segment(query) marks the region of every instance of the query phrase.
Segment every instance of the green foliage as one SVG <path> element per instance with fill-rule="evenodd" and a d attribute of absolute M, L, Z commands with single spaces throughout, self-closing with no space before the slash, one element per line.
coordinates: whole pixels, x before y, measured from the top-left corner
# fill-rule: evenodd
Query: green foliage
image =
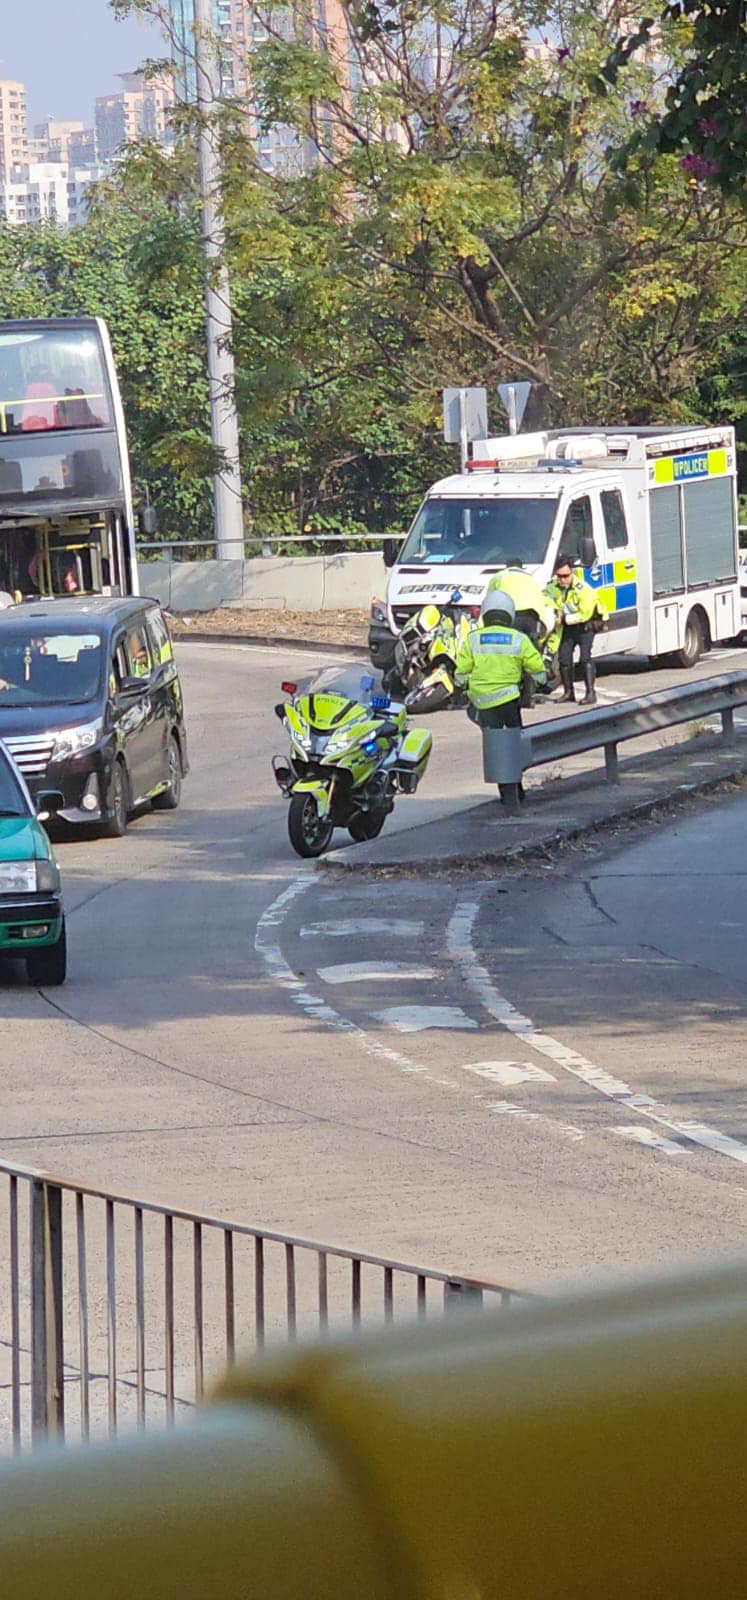
<path fill-rule="evenodd" d="M 744 0 L 675 0 L 664 8 L 659 19 L 645 18 L 633 32 L 618 41 L 594 85 L 598 92 L 606 93 L 608 85 L 617 86 L 620 71 L 643 50 L 650 50 L 660 31 L 684 23 L 687 35 L 684 60 L 666 90 L 663 103 L 645 109 L 650 113 L 617 153 L 617 162 L 623 169 L 630 156 L 643 148 L 669 153 L 685 151 L 680 164 L 695 179 L 747 200 L 747 16 Z"/>

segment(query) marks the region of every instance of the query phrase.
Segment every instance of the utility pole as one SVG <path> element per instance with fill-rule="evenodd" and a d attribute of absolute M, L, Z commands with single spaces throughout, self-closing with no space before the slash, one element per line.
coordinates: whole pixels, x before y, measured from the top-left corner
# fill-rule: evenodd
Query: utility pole
<path fill-rule="evenodd" d="M 220 179 L 221 171 L 217 112 L 220 100 L 220 68 L 213 25 L 213 0 L 193 0 L 197 107 L 200 115 L 199 154 L 203 231 L 206 262 L 206 283 L 207 349 L 213 449 L 220 452 L 224 465 L 214 478 L 216 548 L 218 559 L 244 560 L 244 537 L 238 425 L 235 396 L 235 370 L 232 340 L 233 329 L 230 284 L 225 258 L 225 240 L 220 205 Z"/>

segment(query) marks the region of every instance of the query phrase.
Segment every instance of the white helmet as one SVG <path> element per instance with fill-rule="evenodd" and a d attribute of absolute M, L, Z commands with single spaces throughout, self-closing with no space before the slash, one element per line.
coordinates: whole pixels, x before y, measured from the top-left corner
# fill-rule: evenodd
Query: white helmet
<path fill-rule="evenodd" d="M 489 590 L 482 603 L 481 613 L 483 620 L 488 613 L 499 612 L 508 616 L 510 623 L 514 623 L 516 607 L 513 598 L 500 588 Z"/>

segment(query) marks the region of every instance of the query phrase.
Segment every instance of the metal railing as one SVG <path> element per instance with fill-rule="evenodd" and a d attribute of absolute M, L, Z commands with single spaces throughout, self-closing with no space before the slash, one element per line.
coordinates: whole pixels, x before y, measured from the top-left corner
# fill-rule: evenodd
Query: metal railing
<path fill-rule="evenodd" d="M 717 676 L 621 702 L 617 706 L 593 709 L 578 717 L 565 717 L 525 729 L 522 736 L 522 763 L 524 769 L 600 748 L 604 749 L 606 778 L 613 782 L 619 781 L 618 746 L 622 742 L 701 717 L 720 715 L 723 743 L 732 744 L 735 738 L 734 713 L 737 707 L 747 704 L 747 671 Z"/>
<path fill-rule="evenodd" d="M 380 549 L 385 535 L 375 533 L 345 534 L 318 532 L 310 534 L 287 533 L 279 535 L 248 535 L 245 541 L 245 550 L 249 548 L 263 555 L 270 554 L 279 547 L 305 545 L 333 546 L 342 550 L 361 544 Z M 208 550 L 216 553 L 216 540 L 188 539 L 137 540 L 137 552 L 148 552 L 163 551 L 167 557 L 180 550 Z"/>
<path fill-rule="evenodd" d="M 236 1352 L 264 1345 L 266 1340 L 294 1340 L 298 1335 L 384 1324 L 406 1317 L 423 1318 L 485 1296 L 506 1306 L 523 1295 L 496 1283 L 411 1265 L 118 1193 L 3 1161 L 0 1165 L 0 1241 L 7 1240 L 7 1258 L 0 1242 L 0 1448 L 19 1449 L 40 1436 L 79 1434 L 82 1438 L 152 1422 L 173 1422 L 202 1398 L 207 1376 L 234 1362 Z"/>

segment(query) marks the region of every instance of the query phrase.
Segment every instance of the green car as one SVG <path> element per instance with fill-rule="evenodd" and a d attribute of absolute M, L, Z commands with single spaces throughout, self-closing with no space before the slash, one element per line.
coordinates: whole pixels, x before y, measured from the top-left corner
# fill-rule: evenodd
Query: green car
<path fill-rule="evenodd" d="M 59 869 L 53 856 L 48 836 L 39 819 L 64 805 L 63 796 L 53 791 L 38 794 L 38 816 L 23 779 L 4 746 L 0 741 L 0 958 L 11 957 L 24 960 L 30 983 L 45 987 L 63 984 L 66 974 L 66 932 Z"/>

